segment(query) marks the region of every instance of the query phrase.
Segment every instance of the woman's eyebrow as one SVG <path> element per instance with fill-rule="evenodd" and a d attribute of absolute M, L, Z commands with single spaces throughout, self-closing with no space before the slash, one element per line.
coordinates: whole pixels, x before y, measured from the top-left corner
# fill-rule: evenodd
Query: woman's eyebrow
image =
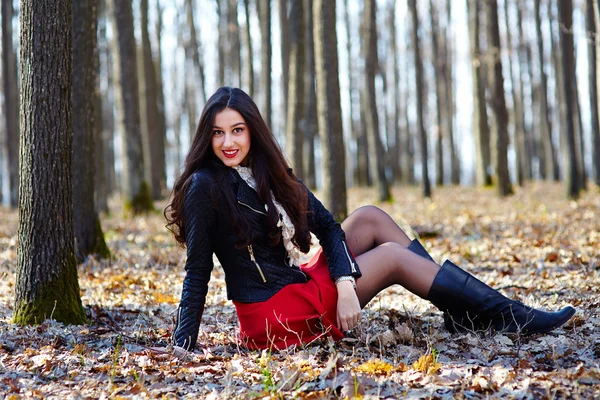
<path fill-rule="evenodd" d="M 240 121 L 241 122 L 234 123 L 234 124 L 230 126 L 232 127 L 236 127 L 241 125 L 245 125 L 245 123 Z M 218 126 L 214 125 L 213 125 L 212 129 L 224 129 Z"/>

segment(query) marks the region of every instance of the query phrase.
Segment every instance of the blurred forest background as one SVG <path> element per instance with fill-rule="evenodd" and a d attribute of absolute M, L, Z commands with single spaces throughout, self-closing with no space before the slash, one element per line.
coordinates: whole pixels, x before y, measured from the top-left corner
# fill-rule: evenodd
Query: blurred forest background
<path fill-rule="evenodd" d="M 324 7 L 312 1 L 264 0 L 142 0 L 86 1 L 89 15 L 73 15 L 73 35 L 85 35 L 81 29 L 95 29 L 86 46 L 94 50 L 72 57 L 92 57 L 87 64 L 73 70 L 73 78 L 89 76 L 96 81 L 86 96 L 94 97 L 92 136 L 94 151 L 86 159 L 95 161 L 94 186 L 97 209 L 107 211 L 107 199 L 113 192 L 128 192 L 124 169 L 138 168 L 154 199 L 164 197 L 181 167 L 206 98 L 221 85 L 239 86 L 255 98 L 297 173 L 311 187 L 335 186 L 344 193 L 346 186 L 375 185 L 381 201 L 389 199 L 390 184 L 421 184 L 425 196 L 431 196 L 432 187 L 450 184 L 496 185 L 501 195 L 512 193 L 512 185 L 523 185 L 532 180 L 564 180 L 568 195 L 576 198 L 589 180 L 600 183 L 600 149 L 597 92 L 598 1 L 436 0 L 340 0 Z M 20 4 L 6 0 L 2 1 L 2 59 L 0 95 L 0 116 L 2 203 L 15 208 L 18 190 L 19 98 L 19 73 L 23 52 L 19 32 Z M 330 197 L 324 193 L 334 214 L 345 214 L 345 196 Z M 320 73 L 328 84 L 318 87 Z"/>

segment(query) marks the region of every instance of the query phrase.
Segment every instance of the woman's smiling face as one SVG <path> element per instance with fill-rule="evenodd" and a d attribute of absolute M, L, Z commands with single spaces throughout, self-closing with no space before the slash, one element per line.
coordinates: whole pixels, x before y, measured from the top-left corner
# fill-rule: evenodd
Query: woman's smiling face
<path fill-rule="evenodd" d="M 218 158 L 228 167 L 233 167 L 245 163 L 247 157 L 250 150 L 251 138 L 250 132 L 245 120 L 240 113 L 230 108 L 226 108 L 216 114 L 212 130 L 212 137 L 211 141 L 213 151 Z"/>

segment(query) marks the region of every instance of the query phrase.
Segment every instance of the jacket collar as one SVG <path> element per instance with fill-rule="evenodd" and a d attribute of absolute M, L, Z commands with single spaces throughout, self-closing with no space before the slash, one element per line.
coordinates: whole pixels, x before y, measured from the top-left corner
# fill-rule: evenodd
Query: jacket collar
<path fill-rule="evenodd" d="M 234 183 L 234 190 L 236 190 L 236 199 L 238 203 L 242 203 L 247 206 L 264 213 L 265 212 L 265 206 L 263 202 L 259 199 L 257 192 L 248 185 L 239 175 L 234 169 L 231 169 L 232 182 Z"/>

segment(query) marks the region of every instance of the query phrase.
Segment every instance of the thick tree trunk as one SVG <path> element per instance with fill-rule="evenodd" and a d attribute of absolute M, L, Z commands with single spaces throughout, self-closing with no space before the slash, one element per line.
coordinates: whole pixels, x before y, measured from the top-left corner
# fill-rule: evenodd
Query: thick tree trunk
<path fill-rule="evenodd" d="M 21 62 L 29 67 L 21 69 L 21 112 L 22 130 L 21 141 L 18 252 L 14 321 L 19 324 L 36 324 L 50 318 L 69 324 L 83 324 L 86 320 L 80 297 L 74 248 L 73 213 L 71 178 L 72 128 L 71 85 L 71 0 L 58 0 L 50 3 L 22 0 L 20 4 L 21 48 Z"/>
<path fill-rule="evenodd" d="M 514 146 L 516 155 L 517 177 L 517 181 L 520 186 L 523 186 L 525 181 L 532 174 L 529 170 L 530 166 L 525 144 L 525 131 L 524 112 L 522 100 L 523 100 L 523 83 L 520 74 L 515 76 L 513 65 L 513 44 L 511 31 L 512 25 L 509 16 L 509 1 L 505 0 L 505 20 L 507 31 L 507 42 L 509 66 L 510 77 L 512 92 L 513 104 Z"/>
<path fill-rule="evenodd" d="M 304 15 L 306 23 L 305 32 L 305 39 L 306 43 L 305 50 L 306 72 L 304 76 L 304 89 L 306 100 L 304 131 L 305 135 L 304 152 L 304 182 L 310 189 L 316 189 L 315 143 L 318 133 L 317 109 L 315 84 L 316 80 L 314 39 L 313 32 L 313 0 L 304 0 Z"/>
<path fill-rule="evenodd" d="M 304 129 L 303 122 L 306 108 L 304 91 L 305 61 L 305 38 L 303 1 L 293 1 L 289 18 L 289 74 L 288 96 L 287 105 L 288 105 L 286 125 L 286 150 L 287 156 L 291 161 L 296 174 L 300 179 L 304 179 L 303 162 Z"/>
<path fill-rule="evenodd" d="M 186 17 L 187 27 L 189 34 L 189 42 L 185 43 L 186 52 L 186 56 L 193 61 L 194 66 L 197 71 L 200 82 L 194 82 L 195 87 L 199 86 L 201 97 L 203 103 L 207 102 L 207 96 L 205 86 L 205 74 L 203 58 L 201 57 L 201 53 L 202 44 L 196 33 L 196 28 L 194 18 L 194 10 L 192 0 L 185 0 Z M 222 84 L 224 80 L 224 67 L 224 62 L 221 48 L 219 47 L 219 81 Z M 219 39 L 219 46 L 221 45 L 221 39 Z M 220 33 L 221 28 L 219 28 Z"/>
<path fill-rule="evenodd" d="M 375 88 L 375 77 L 378 66 L 377 43 L 376 14 L 376 0 L 366 0 L 364 4 L 364 26 L 362 46 L 361 51 L 363 59 L 365 63 L 365 80 L 361 97 L 361 101 L 365 114 L 366 131 L 369 150 L 369 167 L 373 175 L 373 180 L 376 186 L 378 200 L 382 202 L 390 200 L 391 196 L 385 172 L 384 159 L 384 150 L 379 133 L 379 124 Z"/>
<path fill-rule="evenodd" d="M 339 79 L 339 71 L 337 55 L 336 16 L 336 0 L 315 0 L 313 4 L 313 15 L 315 50 L 315 64 L 317 79 L 317 106 L 320 138 L 323 157 L 323 199 L 326 207 L 338 222 L 347 217 L 347 201 L 345 171 L 345 158 L 341 111 Z"/>
<path fill-rule="evenodd" d="M 215 0 L 216 4 L 218 25 L 217 26 L 218 35 L 217 46 L 218 61 L 217 70 L 218 82 L 219 86 L 225 85 L 228 77 L 226 75 L 226 62 L 227 58 L 226 54 L 227 36 L 227 15 L 226 11 L 227 3 L 220 0 Z"/>
<path fill-rule="evenodd" d="M 547 74 L 544 67 L 545 63 L 543 39 L 541 28 L 540 0 L 535 0 L 535 18 L 537 45 L 540 70 L 540 85 L 539 89 L 540 95 L 540 114 L 542 135 L 546 163 L 545 168 L 549 180 L 551 176 L 554 181 L 559 181 L 559 173 L 557 152 L 553 142 L 553 130 L 551 122 L 550 110 L 548 104 L 547 81 Z"/>
<path fill-rule="evenodd" d="M 480 9 L 478 0 L 467 0 L 468 11 L 469 15 L 469 28 L 471 55 L 471 61 L 473 81 L 473 127 L 475 142 L 475 147 L 476 165 L 475 172 L 478 185 L 488 186 L 492 184 L 492 178 L 490 172 L 491 157 L 489 137 L 489 131 L 486 104 L 485 100 L 484 63 L 482 59 L 480 40 L 480 20 L 479 15 Z"/>
<path fill-rule="evenodd" d="M 72 41 L 72 100 L 73 114 L 72 118 L 73 132 L 73 149 L 72 168 L 73 190 L 73 219 L 77 260 L 82 263 L 89 254 L 95 254 L 102 258 L 108 257 L 110 254 L 105 242 L 98 215 L 94 206 L 95 144 L 98 134 L 96 130 L 94 106 L 96 98 L 96 82 L 97 72 L 96 65 L 97 43 L 97 0 L 80 0 L 73 2 L 72 21 L 73 36 Z"/>
<path fill-rule="evenodd" d="M 416 71 L 417 111 L 418 128 L 420 141 L 420 146 L 422 170 L 423 192 L 424 197 L 431 197 L 431 189 L 428 168 L 428 140 L 424 125 L 424 108 L 425 106 L 423 72 L 423 65 L 420 47 L 419 30 L 419 20 L 416 0 L 409 0 L 409 7 L 412 18 L 412 43 L 414 47 L 415 67 Z"/>
<path fill-rule="evenodd" d="M 495 119 L 496 137 L 496 148 L 494 164 L 497 181 L 498 192 L 502 197 L 512 193 L 512 188 L 509 175 L 507 154 L 508 146 L 508 116 L 505 102 L 503 82 L 503 77 L 501 57 L 501 49 L 498 22 L 497 0 L 488 0 L 487 5 L 487 22 L 489 46 L 491 51 L 490 58 L 492 62 L 490 66 L 488 78 L 490 82 L 489 86 L 491 90 L 490 98 Z"/>
<path fill-rule="evenodd" d="M 271 24 L 271 0 L 260 0 L 257 2 L 258 6 L 261 35 L 261 70 L 260 74 L 261 96 L 261 113 L 266 122 L 268 127 L 272 130 L 272 81 L 271 77 L 272 57 Z"/>
<path fill-rule="evenodd" d="M 573 37 L 570 31 L 572 28 L 572 0 L 559 0 L 558 5 L 558 9 L 559 23 L 562 28 L 560 30 L 560 38 L 562 73 L 563 77 L 562 81 L 564 97 L 565 117 L 565 127 L 563 128 L 564 142 L 566 144 L 565 161 L 565 179 L 568 198 L 575 199 L 579 197 L 579 191 L 580 185 L 577 172 L 578 166 L 575 131 L 574 110 L 575 101 L 572 80 L 575 73 L 574 62 L 574 48 Z"/>
<path fill-rule="evenodd" d="M 246 59 L 244 63 L 245 66 L 247 91 L 250 97 L 254 97 L 254 90 L 255 92 L 254 84 L 253 49 L 251 32 L 250 17 L 250 0 L 244 0 L 245 12 L 245 27 L 244 34 L 246 45 Z"/>
<path fill-rule="evenodd" d="M 598 86 L 600 83 L 600 79 L 597 78 L 600 76 L 600 57 L 598 56 L 600 53 L 600 39 L 597 37 L 600 25 L 600 5 L 597 1 L 593 1 L 593 14 L 595 29 L 594 51 L 595 57 L 595 65 L 593 66 L 596 85 L 595 91 L 596 93 L 596 109 L 595 107 L 596 118 L 598 118 Z M 596 128 L 592 128 L 592 166 L 595 184 L 600 186 L 600 131 Z M 592 69 L 591 64 L 588 68 Z M 589 84 L 592 84 L 591 79 Z"/>
<path fill-rule="evenodd" d="M 133 19 L 131 2 L 124 0 L 109 0 L 110 7 L 113 24 L 113 33 L 117 51 L 114 53 L 116 105 L 118 118 L 118 126 L 122 141 L 122 160 L 123 166 L 121 180 L 121 192 L 126 210 L 131 211 L 135 214 L 149 211 L 153 209 L 149 185 L 144 176 L 144 157 L 139 109 L 136 48 L 133 27 Z"/>
<path fill-rule="evenodd" d="M 152 191 L 152 198 L 156 200 L 161 198 L 166 187 L 163 184 L 163 178 L 164 172 L 160 170 L 161 166 L 160 159 L 164 159 L 164 134 L 159 131 L 159 113 L 157 101 L 158 93 L 157 95 L 156 73 L 150 41 L 148 26 L 148 0 L 140 0 L 140 12 L 141 44 L 142 56 L 139 63 L 141 74 L 139 74 L 140 106 L 140 118 L 142 137 L 146 139 L 144 157 L 147 161 L 145 167 L 147 171 L 145 173 Z"/>
<path fill-rule="evenodd" d="M 13 49 L 13 34 L 12 30 L 13 12 L 13 1 L 3 0 L 1 5 L 2 31 L 2 75 L 4 91 L 4 106 L 2 110 L 5 122 L 4 132 L 5 138 L 1 151 L 3 156 L 2 174 L 3 178 L 2 193 L 2 202 L 5 207 L 16 208 L 19 201 L 19 137 L 20 133 L 19 108 L 19 80 L 18 76 L 17 59 Z"/>
<path fill-rule="evenodd" d="M 96 65 L 96 77 L 94 97 L 95 137 L 94 157 L 95 163 L 94 185 L 95 195 L 95 209 L 97 213 L 108 213 L 108 181 L 105 169 L 106 169 L 105 145 L 103 137 L 104 131 L 104 118 L 103 99 L 108 98 L 108 90 L 101 95 L 103 67 L 102 59 L 106 56 L 108 47 L 106 37 L 106 9 L 105 0 L 97 0 L 97 50 L 94 56 L 94 61 Z"/>
<path fill-rule="evenodd" d="M 241 59 L 240 35 L 239 30 L 237 6 L 237 0 L 229 0 L 227 16 L 228 24 L 228 55 L 230 74 L 230 78 L 228 81 L 228 85 L 236 87 L 241 87 L 242 82 Z"/>

